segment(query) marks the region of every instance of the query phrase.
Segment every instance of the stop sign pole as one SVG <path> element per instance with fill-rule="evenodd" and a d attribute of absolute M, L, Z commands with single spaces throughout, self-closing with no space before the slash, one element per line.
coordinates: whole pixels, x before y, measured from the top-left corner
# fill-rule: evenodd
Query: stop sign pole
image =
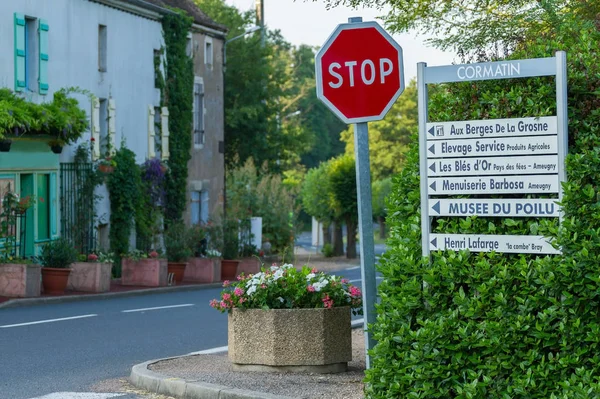
<path fill-rule="evenodd" d="M 402 92 L 404 88 L 402 49 L 376 22 L 363 22 L 361 17 L 349 18 L 348 24 L 339 25 L 317 54 L 315 62 L 318 98 L 322 101 L 345 123 L 354 123 L 354 136 L 359 222 L 360 247 L 366 362 L 366 367 L 370 369 L 371 363 L 369 352 L 375 345 L 375 341 L 368 327 L 376 321 L 375 306 L 377 289 L 375 263 L 368 130 L 368 122 L 382 119 Z"/>

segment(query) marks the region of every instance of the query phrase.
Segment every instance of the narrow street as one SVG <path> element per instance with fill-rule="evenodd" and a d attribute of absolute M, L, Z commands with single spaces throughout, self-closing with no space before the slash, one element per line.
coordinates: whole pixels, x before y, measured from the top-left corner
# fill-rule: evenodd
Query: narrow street
<path fill-rule="evenodd" d="M 0 399 L 30 399 L 34 398 L 53 399 L 102 399 L 116 397 L 127 399 L 159 398 L 136 393 L 128 393 L 120 387 L 129 375 L 132 366 L 151 359 L 182 355 L 188 353 L 227 345 L 227 316 L 217 312 L 208 306 L 209 300 L 218 297 L 220 289 L 214 289 L 70 303 L 61 303 L 21 308 L 0 309 Z M 360 268 L 356 267 L 335 273 L 345 276 L 360 287 Z M 70 395 L 65 392 L 76 392 L 89 394 Z"/>

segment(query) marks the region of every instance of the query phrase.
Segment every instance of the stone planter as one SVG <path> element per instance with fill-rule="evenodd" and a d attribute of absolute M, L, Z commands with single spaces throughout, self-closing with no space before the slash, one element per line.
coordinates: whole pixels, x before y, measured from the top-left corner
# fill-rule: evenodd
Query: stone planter
<path fill-rule="evenodd" d="M 257 274 L 260 270 L 261 264 L 260 260 L 254 257 L 249 257 L 251 258 L 246 258 L 240 259 L 240 262 L 238 266 L 237 273 L 240 274 L 243 272 L 246 276 L 250 274 Z"/>
<path fill-rule="evenodd" d="M 72 263 L 71 270 L 67 286 L 67 290 L 90 292 L 108 292 L 110 289 L 112 263 L 84 262 Z"/>
<path fill-rule="evenodd" d="M 41 290 L 41 266 L 32 264 L 0 264 L 0 296 L 13 297 L 35 297 L 40 296 Z"/>
<path fill-rule="evenodd" d="M 147 259 L 133 260 L 129 258 L 122 258 L 122 285 L 144 286 L 155 287 L 167 285 L 167 279 L 168 275 L 167 270 L 168 266 L 166 260 L 160 259 Z"/>
<path fill-rule="evenodd" d="M 276 309 L 272 310 L 252 309 L 245 310 L 233 309 L 228 316 L 228 356 L 234 367 L 234 370 L 283 372 L 281 371 L 329 373 L 344 372 L 347 368 L 347 362 L 352 360 L 351 324 L 351 311 L 349 307 L 339 307 L 328 309 Z"/>
<path fill-rule="evenodd" d="M 212 283 L 220 281 L 221 273 L 221 260 L 218 258 L 188 258 L 188 265 L 185 270 L 184 275 L 184 280 L 187 281 L 203 283 Z"/>

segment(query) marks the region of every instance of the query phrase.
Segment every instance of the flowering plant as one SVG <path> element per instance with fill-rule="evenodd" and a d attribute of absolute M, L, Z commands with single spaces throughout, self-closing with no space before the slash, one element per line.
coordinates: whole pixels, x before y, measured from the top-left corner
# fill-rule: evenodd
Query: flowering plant
<path fill-rule="evenodd" d="M 206 250 L 206 257 L 211 258 L 221 258 L 222 254 L 218 250 L 214 249 L 210 249 Z"/>
<path fill-rule="evenodd" d="M 348 280 L 340 277 L 323 273 L 304 265 L 300 271 L 290 264 L 285 264 L 280 267 L 274 265 L 267 269 L 263 267 L 259 273 L 247 276 L 241 274 L 236 282 L 225 281 L 223 285 L 226 289 L 221 292 L 221 300 L 213 299 L 209 304 L 214 308 L 222 312 L 229 311 L 234 308 L 247 309 L 287 309 L 310 308 L 327 308 L 347 306 L 351 307 L 353 314 L 362 314 L 362 299 L 360 289 L 350 284 Z"/>

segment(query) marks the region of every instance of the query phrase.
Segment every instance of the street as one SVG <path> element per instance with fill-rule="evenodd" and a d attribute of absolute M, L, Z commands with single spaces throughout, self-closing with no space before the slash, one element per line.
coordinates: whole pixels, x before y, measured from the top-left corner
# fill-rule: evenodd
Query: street
<path fill-rule="evenodd" d="M 69 303 L 60 303 L 22 308 L 0 309 L 0 399 L 28 399 L 42 397 L 46 399 L 101 399 L 113 397 L 128 399 L 147 398 L 134 393 L 122 394 L 118 396 L 92 396 L 68 396 L 64 393 L 45 396 L 53 393 L 72 392 L 90 392 L 107 385 L 103 381 L 128 378 L 132 365 L 153 359 L 182 355 L 193 352 L 227 345 L 227 316 L 217 312 L 208 306 L 209 300 L 218 297 L 220 289 L 213 289 Z M 356 267 L 335 273 L 350 279 L 355 285 L 360 286 L 360 268 Z"/>

